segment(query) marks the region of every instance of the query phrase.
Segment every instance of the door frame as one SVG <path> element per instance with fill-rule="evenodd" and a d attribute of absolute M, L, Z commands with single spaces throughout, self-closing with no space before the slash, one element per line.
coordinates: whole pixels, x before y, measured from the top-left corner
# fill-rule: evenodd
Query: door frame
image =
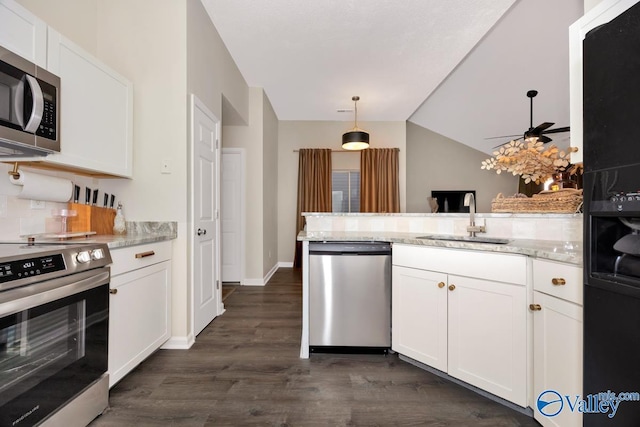
<path fill-rule="evenodd" d="M 245 258 L 246 220 L 246 178 L 246 150 L 243 148 L 223 148 L 221 150 L 221 165 L 222 163 L 222 157 L 226 154 L 239 154 L 241 166 L 240 175 L 241 179 L 240 188 L 241 197 L 240 198 L 240 232 L 239 230 L 240 238 L 240 285 L 245 285 L 245 267 L 246 263 Z M 220 270 L 220 275 L 222 274 Z"/>
<path fill-rule="evenodd" d="M 189 110 L 190 116 L 189 131 L 189 146 L 188 199 L 189 212 L 188 217 L 188 229 L 189 275 L 188 298 L 190 305 L 189 330 L 195 342 L 195 258 L 195 238 L 196 232 L 195 209 L 195 187 L 194 164 L 196 151 L 194 146 L 195 138 L 195 127 L 194 114 L 196 107 L 202 111 L 216 123 L 216 132 L 217 138 L 215 154 L 216 180 L 214 187 L 216 192 L 215 201 L 215 242 L 214 279 L 218 284 L 216 291 L 217 305 L 217 316 L 221 315 L 225 310 L 221 299 L 220 272 L 221 259 L 220 244 L 220 190 L 221 122 L 211 111 L 195 94 L 191 93 L 189 97 Z"/>

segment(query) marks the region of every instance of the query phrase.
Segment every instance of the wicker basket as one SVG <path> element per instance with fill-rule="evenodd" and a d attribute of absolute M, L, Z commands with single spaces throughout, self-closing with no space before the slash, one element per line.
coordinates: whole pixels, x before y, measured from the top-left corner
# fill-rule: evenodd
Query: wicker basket
<path fill-rule="evenodd" d="M 583 201 L 582 190 L 570 189 L 563 189 L 556 191 L 544 191 L 530 197 L 504 197 L 500 192 L 492 202 L 492 212 L 507 212 L 511 213 L 516 212 L 539 213 L 576 213 L 581 211 Z"/>

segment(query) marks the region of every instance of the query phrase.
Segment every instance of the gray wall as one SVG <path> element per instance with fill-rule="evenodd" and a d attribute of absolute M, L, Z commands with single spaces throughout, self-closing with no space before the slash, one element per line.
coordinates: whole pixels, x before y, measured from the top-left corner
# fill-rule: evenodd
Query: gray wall
<path fill-rule="evenodd" d="M 430 212 L 426 198 L 431 195 L 431 190 L 476 190 L 476 206 L 478 212 L 491 212 L 491 201 L 498 193 L 502 193 L 506 196 L 517 192 L 518 179 L 512 175 L 498 174 L 493 171 L 481 170 L 481 162 L 488 157 L 485 153 L 476 150 L 413 123 L 407 122 L 407 158 L 406 174 L 407 212 Z"/>
<path fill-rule="evenodd" d="M 263 100 L 263 145 L 264 149 L 263 156 L 263 237 L 263 275 L 265 275 L 276 265 L 278 258 L 278 208 L 277 204 L 278 200 L 278 119 L 266 94 L 262 90 Z"/>

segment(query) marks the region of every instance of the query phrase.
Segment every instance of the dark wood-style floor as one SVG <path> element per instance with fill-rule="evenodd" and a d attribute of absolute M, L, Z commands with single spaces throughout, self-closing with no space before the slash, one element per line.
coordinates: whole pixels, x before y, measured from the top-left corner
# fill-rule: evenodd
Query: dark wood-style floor
<path fill-rule="evenodd" d="M 190 350 L 159 350 L 112 389 L 110 393 L 110 408 L 93 422 L 91 426 L 237 426 L 254 425 L 279 426 L 539 426 L 534 420 L 466 389 L 402 361 L 395 355 L 345 355 L 315 354 L 305 360 L 299 358 L 301 327 L 301 277 L 299 269 L 279 269 L 266 287 L 239 287 L 225 300 L 226 312 L 213 321 L 198 337 Z"/>

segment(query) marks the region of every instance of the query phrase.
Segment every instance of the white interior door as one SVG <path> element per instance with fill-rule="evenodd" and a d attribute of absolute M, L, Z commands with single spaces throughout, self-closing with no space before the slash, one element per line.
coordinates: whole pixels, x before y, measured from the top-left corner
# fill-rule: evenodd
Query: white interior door
<path fill-rule="evenodd" d="M 221 232 L 222 242 L 221 265 L 221 276 L 223 282 L 243 282 L 244 227 L 244 150 L 239 148 L 222 148 L 221 173 Z"/>
<path fill-rule="evenodd" d="M 191 176 L 192 180 L 192 251 L 194 336 L 199 333 L 220 313 L 219 308 L 221 293 L 219 282 L 219 215 L 218 211 L 219 197 L 219 121 L 198 98 L 192 95 L 191 110 L 192 130 L 191 134 L 192 154 Z"/>

